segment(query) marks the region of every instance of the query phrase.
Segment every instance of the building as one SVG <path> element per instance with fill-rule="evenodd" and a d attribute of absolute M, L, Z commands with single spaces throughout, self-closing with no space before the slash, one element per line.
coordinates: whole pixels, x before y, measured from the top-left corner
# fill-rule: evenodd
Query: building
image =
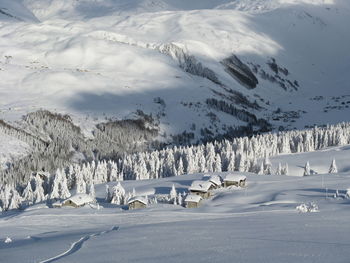
<path fill-rule="evenodd" d="M 195 208 L 199 207 L 200 204 L 202 200 L 202 197 L 200 195 L 196 195 L 190 194 L 191 195 L 187 195 L 185 199 L 186 208 Z"/>
<path fill-rule="evenodd" d="M 209 183 L 210 182 L 212 183 L 212 187 L 210 188 L 215 189 L 220 188 L 222 185 L 222 178 L 218 175 L 211 175 L 209 179 Z"/>
<path fill-rule="evenodd" d="M 210 197 L 210 191 L 213 185 L 210 181 L 202 181 L 196 180 L 198 181 L 193 181 L 191 186 L 189 189 L 190 193 L 194 195 L 198 195 L 205 199 Z"/>
<path fill-rule="evenodd" d="M 129 210 L 145 208 L 147 207 L 148 201 L 145 197 L 134 197 L 130 199 L 129 198 L 128 205 Z"/>
<path fill-rule="evenodd" d="M 63 207 L 66 206 L 74 207 L 76 208 L 81 207 L 87 204 L 90 204 L 95 203 L 94 199 L 90 196 L 87 194 L 77 194 L 73 196 L 62 202 L 61 206 Z"/>
<path fill-rule="evenodd" d="M 227 174 L 224 180 L 224 186 L 226 187 L 231 186 L 244 187 L 246 184 L 246 176 L 242 175 Z"/>

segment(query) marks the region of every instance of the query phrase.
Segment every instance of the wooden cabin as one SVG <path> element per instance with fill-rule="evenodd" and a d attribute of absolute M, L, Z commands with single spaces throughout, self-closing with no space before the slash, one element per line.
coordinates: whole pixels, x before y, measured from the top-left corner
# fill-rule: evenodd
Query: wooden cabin
<path fill-rule="evenodd" d="M 191 195 L 187 195 L 184 201 L 185 201 L 186 207 L 187 208 L 195 208 L 199 207 L 202 200 L 202 197 L 199 195 L 189 194 Z"/>
<path fill-rule="evenodd" d="M 81 207 L 87 204 L 91 204 L 95 202 L 91 196 L 87 194 L 77 194 L 69 198 L 62 202 L 61 206 L 63 207 L 67 206 L 68 207 L 72 207 L 76 208 Z"/>
<path fill-rule="evenodd" d="M 145 208 L 147 207 L 148 201 L 145 197 L 134 197 L 130 199 L 129 198 L 128 205 L 129 210 Z"/>
<path fill-rule="evenodd" d="M 209 183 L 210 181 L 212 184 L 212 186 L 210 190 L 220 188 L 222 185 L 222 178 L 218 175 L 211 175 L 209 179 Z"/>
<path fill-rule="evenodd" d="M 198 195 L 205 199 L 209 198 L 211 196 L 210 191 L 213 185 L 210 181 L 202 181 L 196 180 L 198 181 L 193 181 L 191 187 L 189 188 L 190 194 L 197 195 Z"/>
<path fill-rule="evenodd" d="M 230 186 L 243 187 L 246 185 L 246 176 L 242 175 L 227 174 L 224 180 L 224 186 L 226 187 Z"/>

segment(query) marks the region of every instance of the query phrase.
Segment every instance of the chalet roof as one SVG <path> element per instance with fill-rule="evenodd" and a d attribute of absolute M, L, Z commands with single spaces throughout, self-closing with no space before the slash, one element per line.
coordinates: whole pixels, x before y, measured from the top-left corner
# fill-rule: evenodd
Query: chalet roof
<path fill-rule="evenodd" d="M 185 199 L 185 202 L 192 202 L 199 203 L 202 199 L 202 197 L 198 195 L 197 195 L 189 194 L 191 195 L 187 195 Z"/>
<path fill-rule="evenodd" d="M 211 175 L 209 179 L 210 182 L 216 185 L 221 185 L 222 181 L 221 177 L 218 175 Z"/>
<path fill-rule="evenodd" d="M 238 182 L 241 181 L 246 180 L 246 176 L 242 175 L 229 174 L 225 177 L 224 181 Z"/>
<path fill-rule="evenodd" d="M 64 201 L 64 203 L 68 201 L 70 201 L 77 205 L 77 206 L 81 206 L 85 204 L 92 203 L 94 202 L 93 198 L 89 195 L 87 194 L 77 194 L 73 196 Z"/>
<path fill-rule="evenodd" d="M 209 181 L 205 181 L 195 180 L 197 181 L 193 181 L 191 187 L 188 189 L 191 191 L 204 192 L 208 192 L 209 189 L 212 185 L 213 184 Z"/>
<path fill-rule="evenodd" d="M 130 204 L 134 202 L 138 201 L 146 205 L 148 204 L 148 200 L 144 197 L 140 196 L 135 196 L 137 197 L 133 197 L 128 200 L 128 204 Z"/>

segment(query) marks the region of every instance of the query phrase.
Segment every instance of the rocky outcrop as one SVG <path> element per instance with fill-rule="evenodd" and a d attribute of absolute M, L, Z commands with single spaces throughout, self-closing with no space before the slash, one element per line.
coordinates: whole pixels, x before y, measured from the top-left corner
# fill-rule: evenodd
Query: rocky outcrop
<path fill-rule="evenodd" d="M 220 63 L 225 66 L 225 70 L 234 78 L 241 84 L 249 89 L 254 89 L 259 84 L 258 80 L 248 66 L 241 61 L 237 56 L 233 55 L 230 57 L 225 59 Z"/>

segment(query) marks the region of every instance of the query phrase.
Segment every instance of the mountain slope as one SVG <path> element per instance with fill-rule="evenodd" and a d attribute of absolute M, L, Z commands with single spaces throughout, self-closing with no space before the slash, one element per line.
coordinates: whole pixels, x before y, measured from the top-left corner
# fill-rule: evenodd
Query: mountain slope
<path fill-rule="evenodd" d="M 345 120 L 349 110 L 347 103 L 348 87 L 347 73 L 350 65 L 347 49 L 350 43 L 348 30 L 350 7 L 347 1 L 314 0 L 294 1 L 290 0 L 250 1 L 190 1 L 148 1 L 144 0 L 122 1 L 56 1 L 44 1 L 22 0 L 23 4 L 43 22 L 21 24 L 3 21 L 0 31 L 2 41 L 0 45 L 1 71 L 0 93 L 10 99 L 1 102 L 1 119 L 14 120 L 23 114 L 43 108 L 71 114 L 76 123 L 83 123 L 87 115 L 92 117 L 88 126 L 107 117 L 126 118 L 137 118 L 136 109 L 155 117 L 159 123 L 163 141 L 171 140 L 170 136 L 185 132 L 190 133 L 194 140 L 229 132 L 231 128 L 252 124 L 255 129 L 264 128 L 256 121 L 261 118 L 277 127 L 300 128 L 306 125 L 332 123 Z"/>

